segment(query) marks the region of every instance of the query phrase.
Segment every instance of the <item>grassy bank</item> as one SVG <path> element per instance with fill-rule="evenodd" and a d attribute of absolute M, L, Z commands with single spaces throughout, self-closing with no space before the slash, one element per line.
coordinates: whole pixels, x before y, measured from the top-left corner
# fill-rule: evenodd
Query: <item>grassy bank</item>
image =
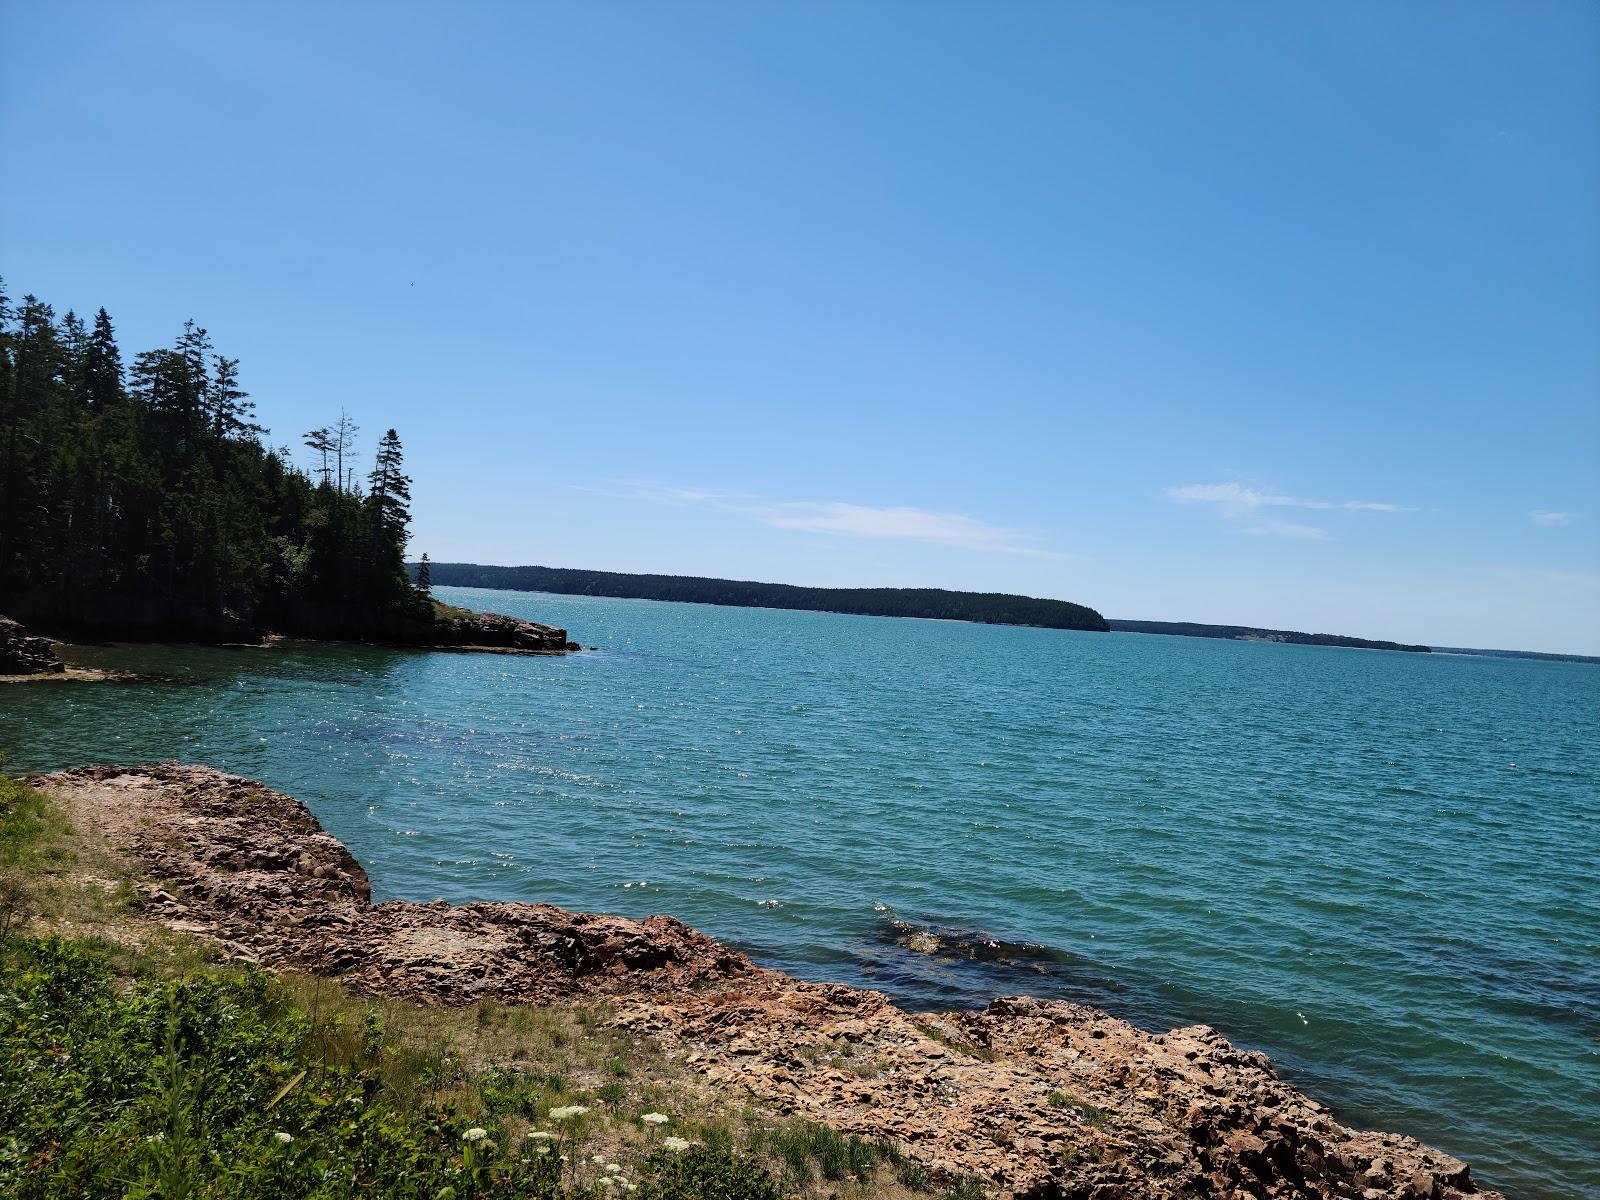
<path fill-rule="evenodd" d="M 982 1195 L 970 1180 L 935 1184 L 893 1144 L 843 1137 L 822 1126 L 759 1110 L 719 1093 L 654 1043 L 610 1026 L 604 1005 L 512 1006 L 488 1003 L 454 1011 L 351 995 L 334 983 L 219 960 L 214 946 L 138 920 L 132 875 L 87 833 L 73 830 L 45 797 L 0 775 L 0 1193 L 21 1198 L 110 1197 L 400 1197 L 439 1200 L 631 1196 L 638 1200 L 775 1200 L 779 1197 Z"/>

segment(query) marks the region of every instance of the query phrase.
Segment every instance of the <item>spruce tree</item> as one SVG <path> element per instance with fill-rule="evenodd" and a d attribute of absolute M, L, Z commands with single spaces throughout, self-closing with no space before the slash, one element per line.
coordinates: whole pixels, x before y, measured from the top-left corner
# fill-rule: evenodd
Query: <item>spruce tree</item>
<path fill-rule="evenodd" d="M 123 379 L 123 369 L 110 318 L 105 308 L 101 306 L 95 316 L 94 325 L 85 349 L 82 372 L 84 398 L 89 408 L 98 411 L 106 409 L 120 397 Z"/>
<path fill-rule="evenodd" d="M 214 372 L 207 390 L 206 412 L 212 435 L 216 439 L 254 438 L 265 432 L 264 428 L 254 422 L 255 405 L 247 402 L 248 393 L 239 388 L 238 360 L 219 356 L 214 357 Z"/>

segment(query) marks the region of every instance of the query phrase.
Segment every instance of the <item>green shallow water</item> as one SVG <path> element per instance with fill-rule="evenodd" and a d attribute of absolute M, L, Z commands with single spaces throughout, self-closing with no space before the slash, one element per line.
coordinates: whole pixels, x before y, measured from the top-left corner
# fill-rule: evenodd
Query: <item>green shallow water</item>
<path fill-rule="evenodd" d="M 982 1004 L 995 994 L 1025 992 L 1087 1000 L 1153 1028 L 1201 1021 L 1271 1055 L 1281 1071 L 1351 1122 L 1408 1132 L 1469 1159 L 1480 1179 L 1531 1198 L 1600 1195 L 1600 667 L 1031 629 L 439 588 L 441 599 L 563 623 L 596 654 L 530 659 L 299 644 L 276 651 L 115 646 L 78 655 L 159 677 L 137 683 L 0 688 L 0 741 L 14 770 L 172 758 L 219 764 L 301 797 L 368 867 L 378 898 L 523 899 L 637 915 L 668 911 L 796 975 L 876 986 L 919 1008 Z M 927 958 L 894 943 L 892 917 L 1016 944 L 1006 962 Z"/>

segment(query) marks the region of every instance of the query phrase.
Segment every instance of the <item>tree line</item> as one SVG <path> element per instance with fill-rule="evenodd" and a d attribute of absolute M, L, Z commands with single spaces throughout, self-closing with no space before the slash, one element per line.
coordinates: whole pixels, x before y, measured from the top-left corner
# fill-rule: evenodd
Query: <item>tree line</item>
<path fill-rule="evenodd" d="M 400 438 L 393 428 L 382 434 L 369 472 L 359 472 L 358 428 L 347 414 L 303 436 L 311 465 L 297 467 L 288 446 L 271 447 L 241 380 L 239 360 L 219 353 L 205 329 L 188 320 L 170 346 L 140 351 L 127 363 L 103 306 L 89 321 L 28 295 L 13 303 L 0 281 L 0 610 L 27 621 L 108 634 L 194 636 L 266 628 L 295 633 L 351 636 L 429 617 L 427 594 L 412 586 L 405 564 L 411 495 Z"/>
<path fill-rule="evenodd" d="M 713 604 L 729 606 L 764 607 L 881 616 L 928 618 L 1073 630 L 1106 631 L 1107 623 L 1098 611 L 1072 602 L 996 593 L 980 593 L 923 588 L 823 588 L 700 577 L 635 574 L 535 566 L 506 567 L 456 563 L 430 563 L 428 576 L 433 584 Z"/>

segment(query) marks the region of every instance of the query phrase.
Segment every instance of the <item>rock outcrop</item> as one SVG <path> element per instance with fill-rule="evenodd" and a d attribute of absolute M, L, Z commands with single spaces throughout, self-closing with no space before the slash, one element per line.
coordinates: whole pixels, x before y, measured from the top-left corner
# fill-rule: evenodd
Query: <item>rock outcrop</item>
<path fill-rule="evenodd" d="M 579 650 L 581 646 L 568 640 L 567 630 L 497 613 L 473 613 L 468 616 L 442 618 L 435 621 L 430 641 L 440 647 L 468 650 L 490 650 L 515 653 L 551 654 Z"/>
<path fill-rule="evenodd" d="M 543 904 L 371 904 L 368 876 L 344 845 L 325 832 L 300 801 L 255 782 L 203 767 L 165 764 L 134 769 L 90 767 L 28 781 L 64 801 L 75 824 L 90 826 L 143 867 L 144 914 L 169 927 L 218 940 L 236 957 L 338 977 L 354 989 L 441 1005 L 490 1000 L 543 1003 L 596 990 L 676 990 L 752 970 L 747 959 L 667 916 L 642 921 L 578 913 Z"/>
<path fill-rule="evenodd" d="M 0 676 L 10 675 L 57 674 L 65 671 L 65 665 L 56 654 L 50 639 L 29 634 L 22 624 L 0 615 Z"/>
<path fill-rule="evenodd" d="M 235 956 L 337 976 L 354 989 L 442 1004 L 537 1001 L 605 994 L 620 1025 L 652 1035 L 720 1088 L 852 1133 L 897 1140 L 907 1155 L 943 1178 L 980 1174 L 1004 1195 L 1033 1200 L 1170 1200 L 1201 1196 L 1296 1200 L 1449 1200 L 1498 1194 L 1478 1191 L 1465 1164 L 1401 1135 L 1353 1130 L 1277 1076 L 1265 1055 L 1238 1048 L 1204 1025 L 1153 1034 L 1083 1005 L 1010 996 L 974 1013 L 908 1014 L 877 992 L 802 981 L 768 970 L 667 916 L 640 921 L 568 912 L 543 904 L 371 904 L 366 872 L 298 801 L 254 782 L 201 767 L 168 764 L 141 768 L 86 768 L 27 781 L 62 800 L 79 828 L 91 828 L 141 868 L 145 916 L 175 929 L 216 939 Z"/>

